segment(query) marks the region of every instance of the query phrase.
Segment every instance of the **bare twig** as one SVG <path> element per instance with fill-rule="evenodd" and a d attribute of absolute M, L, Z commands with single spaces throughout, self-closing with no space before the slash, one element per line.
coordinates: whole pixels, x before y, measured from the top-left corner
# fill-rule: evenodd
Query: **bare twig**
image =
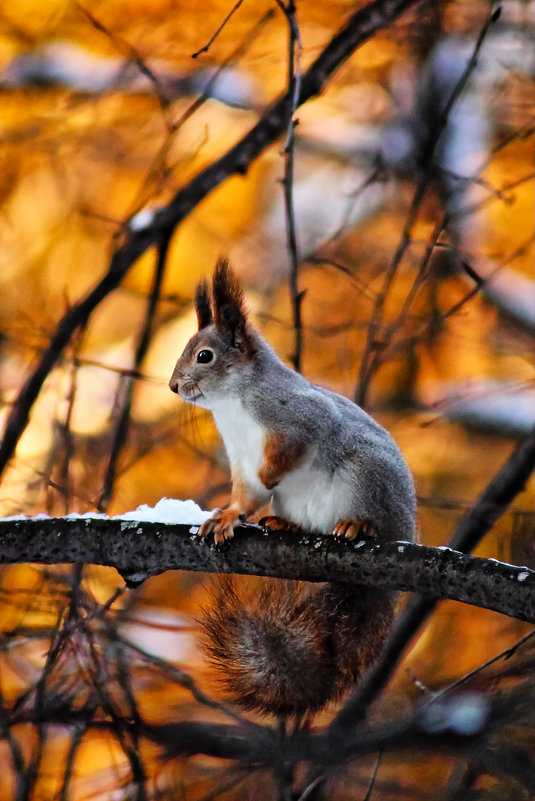
<path fill-rule="evenodd" d="M 437 322 L 435 317 L 425 323 L 418 334 L 410 336 L 401 341 L 393 342 L 395 334 L 403 325 L 419 289 L 429 274 L 429 265 L 436 246 L 440 237 L 446 226 L 446 215 L 436 224 L 430 240 L 426 245 L 425 251 L 418 270 L 409 289 L 398 314 L 392 323 L 386 326 L 379 342 L 369 339 L 368 350 L 368 362 L 365 375 L 359 385 L 359 393 L 357 402 L 365 402 L 365 394 L 370 381 L 387 357 L 398 353 L 426 334 L 427 330 L 436 326 Z M 480 290 L 477 288 L 469 293 L 456 307 L 455 311 Z M 374 314 L 376 309 L 382 309 L 387 296 L 383 293 L 383 300 L 374 307 Z M 443 319 L 453 312 L 448 312 L 443 315 Z M 417 205 L 422 201 L 418 198 Z M 383 285 L 382 294 L 385 288 Z"/>
<path fill-rule="evenodd" d="M 116 666 L 113 661 L 108 659 L 107 648 L 103 654 L 96 642 L 92 630 L 86 629 L 86 640 L 91 663 L 88 673 L 89 680 L 94 690 L 99 705 L 110 720 L 110 726 L 116 736 L 118 742 L 130 765 L 132 781 L 136 786 L 136 798 L 140 801 L 145 801 L 146 797 L 145 785 L 145 774 L 141 757 L 139 750 L 132 741 L 136 736 L 138 721 L 134 720 L 131 726 L 124 726 L 121 705 L 115 691 L 115 681 L 120 679 L 114 675 Z"/>
<path fill-rule="evenodd" d="M 14 780 L 15 799 L 24 799 L 26 770 L 23 752 L 19 743 L 13 733 L 10 726 L 9 712 L 5 705 L 1 684 L 0 687 L 0 735 L 6 742 L 8 746 L 10 755 L 11 767 L 13 771 Z"/>
<path fill-rule="evenodd" d="M 43 712 L 45 708 L 49 681 L 55 664 L 65 644 L 65 636 L 63 626 L 64 612 L 62 608 L 58 615 L 54 635 L 51 639 L 49 647 L 47 652 L 43 669 L 35 687 L 35 707 L 38 720 L 37 727 L 37 738 L 28 761 L 24 776 L 24 798 L 30 798 L 34 794 L 35 786 L 39 777 L 39 772 L 43 756 L 46 736 L 46 729 L 43 719 Z"/>
<path fill-rule="evenodd" d="M 214 33 L 210 38 L 206 44 L 198 50 L 192 54 L 192 58 L 196 58 L 203 53 L 207 52 L 213 43 L 227 24 L 233 15 L 243 3 L 243 0 L 237 0 L 233 7 L 223 20 Z"/>
<path fill-rule="evenodd" d="M 426 193 L 430 177 L 424 172 L 418 180 L 404 226 L 401 238 L 390 265 L 384 277 L 382 285 L 377 295 L 367 332 L 366 342 L 360 366 L 358 382 L 354 394 L 355 403 L 365 407 L 370 383 L 377 368 L 380 363 L 377 353 L 383 348 L 383 342 L 380 333 L 386 302 L 396 274 L 405 253 L 411 241 L 411 231 L 414 225 L 421 204 Z"/>
<path fill-rule="evenodd" d="M 503 196 L 506 193 L 526 183 L 532 182 L 535 177 L 535 172 L 531 172 L 526 175 L 509 182 L 502 185 L 501 190 L 502 197 L 495 194 L 469 206 L 460 207 L 451 213 L 451 219 L 455 219 L 459 217 L 464 218 L 469 215 L 481 210 L 498 200 L 504 203 L 512 204 L 514 200 L 513 196 L 509 198 Z"/>
<path fill-rule="evenodd" d="M 375 784 L 382 757 L 382 753 L 381 750 L 378 754 L 374 763 L 372 774 L 370 778 L 370 782 L 365 796 L 364 801 L 370 801 L 370 800 Z"/>
<path fill-rule="evenodd" d="M 448 728 L 435 732 L 424 725 L 419 710 L 405 716 L 346 731 L 344 737 L 334 738 L 329 730 L 303 731 L 288 735 L 285 740 L 284 759 L 291 763 L 305 761 L 315 766 L 322 773 L 325 768 L 336 767 L 363 756 L 380 752 L 412 752 L 416 749 L 425 749 L 425 753 L 447 753 L 470 754 L 475 746 L 482 745 L 494 734 L 497 726 L 514 720 L 514 715 L 520 702 L 524 708 L 533 701 L 533 688 L 524 687 L 510 690 L 503 699 L 489 698 L 486 723 L 470 737 Z M 251 737 L 249 731 L 240 726 L 190 721 L 182 721 L 165 724 L 150 724 L 144 721 L 140 733 L 164 747 L 168 756 L 203 754 L 225 759 L 238 760 L 245 766 L 260 767 L 275 769 L 280 760 L 280 737 L 277 731 L 267 726 L 259 727 L 255 737 Z M 107 721 L 96 721 L 93 728 L 109 729 L 114 727 Z M 123 718 L 122 724 L 125 729 L 131 728 L 131 723 Z"/>
<path fill-rule="evenodd" d="M 71 430 L 71 424 L 74 408 L 77 388 L 78 360 L 78 355 L 82 341 L 83 331 L 80 331 L 80 335 L 74 343 L 72 363 L 69 366 L 69 387 L 66 399 L 67 403 L 67 409 L 63 420 L 58 423 L 59 432 L 63 443 L 63 453 L 59 471 L 58 483 L 61 488 L 63 499 L 64 513 L 66 514 L 70 511 L 71 491 L 69 468 L 74 455 L 74 442 Z"/>
<path fill-rule="evenodd" d="M 216 700 L 205 694 L 198 686 L 192 676 L 169 662 L 147 651 L 137 644 L 119 634 L 116 630 L 114 636 L 123 646 L 139 656 L 148 663 L 159 668 L 167 674 L 170 679 L 189 691 L 194 699 L 202 705 L 222 713 L 236 722 L 251 727 L 251 730 L 256 730 L 256 725 L 242 716 L 231 707 Z"/>
<path fill-rule="evenodd" d="M 273 9 L 269 9 L 258 21 L 247 34 L 242 42 L 232 51 L 228 57 L 221 61 L 213 71 L 203 88 L 203 90 L 184 111 L 176 121 L 170 126 L 168 136 L 158 151 L 148 172 L 132 204 L 128 218 L 131 219 L 150 199 L 149 187 L 154 183 L 160 181 L 167 176 L 171 169 L 166 166 L 167 159 L 177 136 L 186 122 L 198 111 L 211 96 L 214 87 L 223 72 L 231 65 L 238 61 L 258 37 L 274 14 Z"/>
<path fill-rule="evenodd" d="M 468 683 L 474 678 L 490 667 L 494 664 L 499 661 L 510 659 L 515 652 L 524 645 L 535 638 L 535 629 L 532 629 L 529 633 L 517 640 L 514 644 L 503 650 L 498 654 L 483 663 L 473 670 L 469 672 L 436 693 L 432 693 L 432 698 L 438 698 L 454 691 L 460 687 Z"/>
<path fill-rule="evenodd" d="M 287 96 L 289 100 L 288 119 L 284 149 L 285 164 L 283 181 L 287 243 L 290 264 L 289 275 L 289 285 L 293 316 L 294 336 L 294 351 L 291 358 L 295 370 L 301 373 L 302 349 L 302 327 L 301 306 L 304 294 L 299 291 L 298 276 L 300 253 L 297 233 L 294 200 L 295 127 L 299 122 L 293 117 L 300 101 L 301 83 L 300 56 L 302 48 L 294 0 L 289 0 L 286 6 L 282 0 L 277 0 L 277 4 L 285 15 L 288 25 L 288 69 Z"/>
<path fill-rule="evenodd" d="M 62 782 L 59 794 L 59 801 L 68 801 L 72 796 L 70 790 L 70 783 L 74 773 L 75 761 L 84 736 L 90 725 L 86 721 L 82 721 L 75 725 L 72 733 L 66 760 Z"/>
<path fill-rule="evenodd" d="M 79 2 L 75 2 L 75 5 L 78 9 L 87 19 L 94 28 L 105 35 L 113 44 L 130 62 L 134 64 L 141 74 L 145 76 L 153 86 L 168 129 L 171 129 L 172 123 L 169 113 L 170 101 L 158 77 L 148 65 L 146 61 L 134 47 L 116 32 L 111 31 L 87 9 Z"/>

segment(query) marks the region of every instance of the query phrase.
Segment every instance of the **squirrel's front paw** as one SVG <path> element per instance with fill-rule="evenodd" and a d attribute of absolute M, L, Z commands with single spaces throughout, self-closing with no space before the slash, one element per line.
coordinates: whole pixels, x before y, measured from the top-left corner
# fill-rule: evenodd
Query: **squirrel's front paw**
<path fill-rule="evenodd" d="M 336 538 L 352 541 L 358 536 L 376 537 L 378 534 L 376 527 L 370 520 L 366 520 L 362 521 L 349 519 L 341 519 L 334 525 L 333 534 Z"/>
<path fill-rule="evenodd" d="M 242 524 L 243 520 L 238 509 L 234 508 L 229 508 L 224 510 L 216 510 L 212 516 L 202 524 L 198 532 L 198 536 L 205 538 L 213 535 L 214 541 L 217 545 L 222 544 L 227 540 L 234 537 L 234 528 Z"/>

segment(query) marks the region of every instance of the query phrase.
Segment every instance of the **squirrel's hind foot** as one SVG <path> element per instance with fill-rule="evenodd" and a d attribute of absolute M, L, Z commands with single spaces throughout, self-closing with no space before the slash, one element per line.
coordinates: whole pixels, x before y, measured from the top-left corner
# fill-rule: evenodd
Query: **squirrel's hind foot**
<path fill-rule="evenodd" d="M 259 524 L 270 531 L 275 532 L 288 531 L 294 533 L 301 533 L 302 531 L 301 527 L 285 518 L 273 515 L 269 515 L 260 519 Z"/>
<path fill-rule="evenodd" d="M 374 524 L 369 520 L 362 521 L 349 519 L 341 519 L 335 525 L 333 531 L 333 536 L 337 538 L 352 541 L 358 536 L 374 537 L 378 537 L 378 532 Z"/>

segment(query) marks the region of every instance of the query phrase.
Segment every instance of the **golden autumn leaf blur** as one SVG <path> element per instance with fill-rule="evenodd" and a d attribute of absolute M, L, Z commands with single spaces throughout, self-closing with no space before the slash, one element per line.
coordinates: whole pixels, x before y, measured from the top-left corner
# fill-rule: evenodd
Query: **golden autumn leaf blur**
<path fill-rule="evenodd" d="M 288 364 L 296 348 L 284 188 L 286 136 L 266 140 L 254 153 L 245 139 L 270 105 L 287 90 L 289 35 L 287 0 L 234 3 L 221 0 L 9 0 L 0 7 L 0 415 L 5 437 L 23 391 L 65 318 L 85 303 L 133 235 L 150 230 L 158 214 L 174 208 L 178 217 L 137 253 L 122 276 L 76 323 L 48 369 L 2 469 L 1 516 L 98 512 L 116 515 L 165 497 L 195 499 L 204 509 L 225 505 L 230 487 L 228 463 L 211 415 L 182 404 L 167 386 L 174 364 L 196 326 L 192 299 L 199 280 L 210 275 L 217 258 L 228 255 L 243 284 L 251 319 Z M 424 545 L 443 546 L 522 437 L 535 426 L 535 98 L 534 3 L 504 0 L 500 15 L 483 0 L 406 3 L 403 15 L 389 11 L 387 0 L 375 0 L 379 22 L 361 46 L 349 50 L 332 74 L 316 75 L 319 93 L 294 110 L 293 195 L 299 256 L 298 282 L 303 333 L 301 367 L 306 377 L 358 401 L 393 434 L 414 473 L 419 501 L 419 534 Z M 4 565 L 0 574 L 0 799 L 277 798 L 279 791 L 266 770 L 224 769 L 210 755 L 181 759 L 135 731 L 137 717 L 153 723 L 228 721 L 221 710 L 199 702 L 181 671 L 192 673 L 200 690 L 218 695 L 215 679 L 196 646 L 197 619 L 207 600 L 206 582 L 199 574 L 167 571 L 130 592 L 112 567 Z M 506 649 L 529 630 L 524 622 L 449 601 L 441 604 L 378 705 L 378 719 L 414 704 Z M 529 798 L 535 787 L 509 775 L 500 783 L 479 765 L 469 783 L 458 758 L 419 753 L 385 754 L 373 787 L 373 799 Z M 535 567 L 535 489 L 533 478 L 477 549 L 477 554 Z M 297 74 L 301 78 L 364 2 L 297 0 Z M 370 757 L 330 776 L 333 799 L 366 797 L 374 767 Z M 172 203 L 219 160 L 217 175 L 208 191 L 195 190 L 184 213 Z M 38 721 L 46 694 L 59 723 Z M 229 168 L 228 155 L 237 146 L 243 160 Z M 17 721 L 4 724 L 13 708 Z"/>

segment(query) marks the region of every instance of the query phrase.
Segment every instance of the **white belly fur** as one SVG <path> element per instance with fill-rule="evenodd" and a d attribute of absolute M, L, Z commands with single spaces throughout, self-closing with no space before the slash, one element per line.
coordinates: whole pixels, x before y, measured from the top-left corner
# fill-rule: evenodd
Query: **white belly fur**
<path fill-rule="evenodd" d="M 266 434 L 265 429 L 257 423 L 245 409 L 239 399 L 232 398 L 228 400 L 224 400 L 212 405 L 211 409 L 218 429 L 223 439 L 228 457 L 233 469 L 238 468 L 242 480 L 262 498 L 267 501 L 271 494 L 258 479 L 258 472 L 263 456 L 264 439 Z"/>
<path fill-rule="evenodd" d="M 301 526 L 306 530 L 331 535 L 336 521 L 355 517 L 355 485 L 345 478 L 342 471 L 337 471 L 334 475 L 311 466 L 313 453 L 308 458 L 295 470 L 285 475 L 275 490 L 273 497 L 273 509 L 274 513 L 287 518 Z"/>
<path fill-rule="evenodd" d="M 334 475 L 312 466 L 315 454 L 312 449 L 297 468 L 284 476 L 273 492 L 272 501 L 273 512 L 288 519 L 309 531 L 331 534 L 337 520 L 355 517 L 355 484 L 345 477 L 342 470 L 338 470 Z M 233 469 L 238 469 L 242 481 L 251 488 L 264 503 L 271 497 L 271 491 L 267 490 L 258 477 L 258 471 L 262 460 L 264 441 L 267 432 L 244 408 L 240 400 L 233 397 L 210 405 L 217 427 L 223 439 L 229 460 Z"/>

